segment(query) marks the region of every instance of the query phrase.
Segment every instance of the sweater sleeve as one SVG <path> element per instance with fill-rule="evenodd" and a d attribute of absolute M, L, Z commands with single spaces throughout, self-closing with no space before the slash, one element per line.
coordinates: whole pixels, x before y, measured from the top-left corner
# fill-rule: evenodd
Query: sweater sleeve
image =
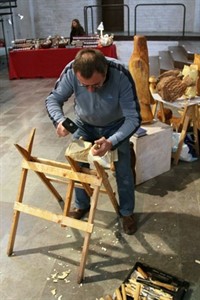
<path fill-rule="evenodd" d="M 66 67 L 57 81 L 54 88 L 46 99 L 45 101 L 47 112 L 55 127 L 57 126 L 57 124 L 65 119 L 63 111 L 63 107 L 64 103 L 68 100 L 73 93 L 73 89 L 69 79 L 70 75 L 70 68 Z"/>
<path fill-rule="evenodd" d="M 135 85 L 133 80 L 128 70 L 126 75 L 122 74 L 123 76 L 121 77 L 119 91 L 119 101 L 122 112 L 124 119 L 124 121 L 120 128 L 111 136 L 107 139 L 112 142 L 113 148 L 114 149 L 120 145 L 123 141 L 133 135 L 137 130 L 140 127 L 141 123 L 140 107 L 137 96 Z"/>

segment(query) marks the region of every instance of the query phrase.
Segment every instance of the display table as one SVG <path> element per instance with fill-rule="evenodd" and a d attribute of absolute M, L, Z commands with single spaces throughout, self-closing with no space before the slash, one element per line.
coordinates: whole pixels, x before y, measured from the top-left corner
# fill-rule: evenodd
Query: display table
<path fill-rule="evenodd" d="M 181 121 L 182 128 L 181 132 L 177 151 L 174 153 L 172 155 L 174 159 L 174 164 L 177 165 L 180 158 L 180 156 L 185 137 L 186 137 L 188 127 L 191 121 L 192 123 L 194 136 L 195 138 L 195 145 L 196 154 L 199 155 L 199 141 L 198 137 L 199 119 L 199 111 L 200 97 L 196 97 L 193 99 L 189 100 L 180 98 L 173 102 L 166 101 L 161 98 L 158 94 L 152 94 L 153 98 L 157 101 L 157 104 L 159 104 L 161 113 L 162 115 L 162 121 L 165 122 L 164 110 L 164 106 L 166 105 L 173 108 L 178 110 L 182 110 L 182 114 Z"/>
<path fill-rule="evenodd" d="M 70 48 L 52 48 L 48 49 L 28 50 L 14 50 L 10 51 L 9 56 L 9 78 L 12 79 L 35 78 L 58 78 L 60 74 L 64 68 L 70 61 L 74 59 L 77 52 L 83 48 L 68 47 Z M 105 56 L 117 58 L 116 46 L 114 45 L 99 48 L 95 48 L 103 52 Z"/>

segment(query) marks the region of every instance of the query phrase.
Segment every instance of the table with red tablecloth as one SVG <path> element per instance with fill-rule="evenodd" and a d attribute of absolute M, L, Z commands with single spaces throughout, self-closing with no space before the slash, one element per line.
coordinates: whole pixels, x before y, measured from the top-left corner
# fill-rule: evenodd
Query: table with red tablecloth
<path fill-rule="evenodd" d="M 11 50 L 9 53 L 9 79 L 38 78 L 57 78 L 68 63 L 75 58 L 75 56 L 79 50 L 84 49 L 82 48 L 68 47 L 70 48 L 57 48 L 30 50 Z M 109 46 L 96 48 L 103 52 L 105 56 L 117 58 L 116 44 L 115 46 L 114 44 Z"/>

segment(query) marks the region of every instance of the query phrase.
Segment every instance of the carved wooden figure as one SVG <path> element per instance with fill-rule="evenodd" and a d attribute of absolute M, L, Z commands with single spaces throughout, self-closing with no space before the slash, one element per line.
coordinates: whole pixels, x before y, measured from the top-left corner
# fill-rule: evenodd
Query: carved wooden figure
<path fill-rule="evenodd" d="M 136 36 L 138 35 L 134 36 L 134 50 L 130 58 L 129 63 L 129 70 L 135 82 L 136 86 L 137 93 L 141 109 L 142 123 L 151 123 L 154 117 L 152 112 L 151 105 L 152 104 L 154 104 L 154 100 L 150 92 L 149 87 L 149 64 L 148 51 L 146 39 L 144 36 Z"/>
<path fill-rule="evenodd" d="M 196 54 L 198 53 L 194 54 L 194 65 L 195 63 L 198 67 L 198 72 L 197 87 L 197 95 L 200 96 L 200 54 Z"/>

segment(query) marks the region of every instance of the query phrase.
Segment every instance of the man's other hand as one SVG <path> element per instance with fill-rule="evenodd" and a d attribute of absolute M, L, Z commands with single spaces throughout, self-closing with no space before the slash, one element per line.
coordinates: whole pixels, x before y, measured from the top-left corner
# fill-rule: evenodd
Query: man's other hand
<path fill-rule="evenodd" d="M 105 155 L 108 150 L 109 152 L 112 148 L 112 143 L 104 137 L 100 138 L 100 139 L 95 141 L 93 146 L 91 150 L 93 155 L 96 156 L 100 156 L 100 157 Z"/>

